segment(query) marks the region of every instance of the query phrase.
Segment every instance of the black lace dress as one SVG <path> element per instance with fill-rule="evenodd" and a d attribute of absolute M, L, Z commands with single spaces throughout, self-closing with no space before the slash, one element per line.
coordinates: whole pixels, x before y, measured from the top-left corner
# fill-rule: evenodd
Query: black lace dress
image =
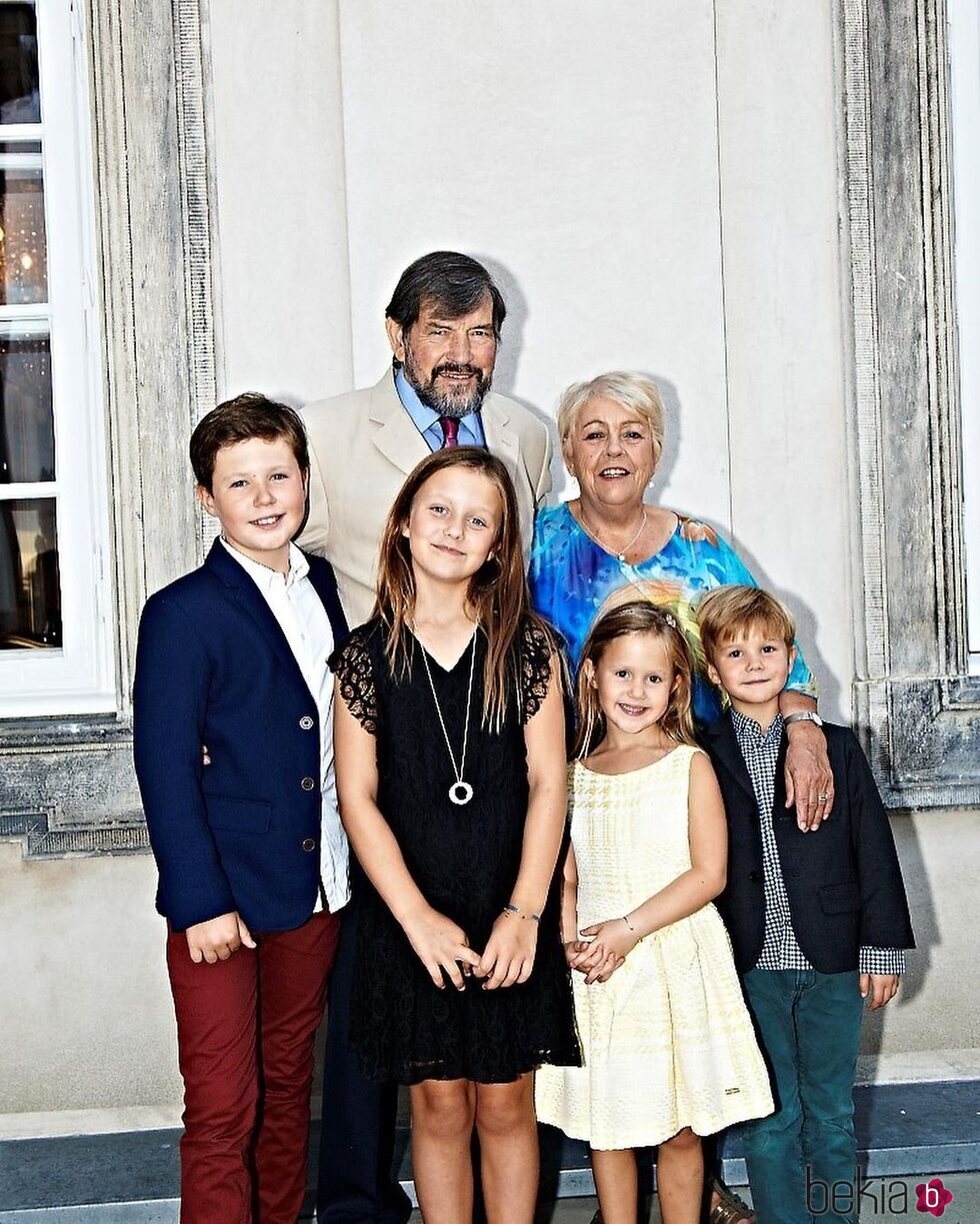
<path fill-rule="evenodd" d="M 430 905 L 463 927 L 473 948 L 481 952 L 504 905 L 510 898 L 520 864 L 528 791 L 523 724 L 536 714 L 548 690 L 550 648 L 541 630 L 528 621 L 515 639 L 515 696 L 499 734 L 481 726 L 485 636 L 477 631 L 471 715 L 464 777 L 473 787 L 473 799 L 463 807 L 452 804 L 447 793 L 455 778 L 418 643 L 414 641 L 410 674 L 393 678 L 384 654 L 385 629 L 377 619 L 357 629 L 332 661 L 345 705 L 377 740 L 378 804 L 397 840 L 410 873 Z M 558 870 L 540 924 L 534 969 L 527 983 L 485 992 L 473 978 L 464 991 L 436 987 L 381 897 L 368 884 L 359 900 L 358 945 L 351 1010 L 351 1047 L 367 1074 L 376 1080 L 415 1083 L 427 1078 L 507 1082 L 541 1064 L 580 1065 L 570 981 L 559 933 L 559 874 Z M 470 648 L 448 673 L 429 655 L 429 668 L 457 760 L 463 737 L 470 670 Z"/>

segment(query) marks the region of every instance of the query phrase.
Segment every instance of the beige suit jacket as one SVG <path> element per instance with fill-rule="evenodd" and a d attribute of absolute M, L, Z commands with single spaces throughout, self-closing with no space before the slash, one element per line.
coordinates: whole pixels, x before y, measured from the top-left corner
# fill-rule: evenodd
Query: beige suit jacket
<path fill-rule="evenodd" d="M 407 474 L 431 451 L 401 403 L 390 369 L 376 385 L 308 405 L 304 412 L 310 445 L 311 470 L 308 520 L 298 540 L 300 547 L 327 558 L 334 568 L 345 613 L 352 627 L 367 620 L 373 609 L 378 550 L 387 515 Z M 516 487 L 525 550 L 529 548 L 535 510 L 550 489 L 551 438 L 546 425 L 520 404 L 492 392 L 485 399 L 480 413 L 488 449 L 505 463 Z"/>

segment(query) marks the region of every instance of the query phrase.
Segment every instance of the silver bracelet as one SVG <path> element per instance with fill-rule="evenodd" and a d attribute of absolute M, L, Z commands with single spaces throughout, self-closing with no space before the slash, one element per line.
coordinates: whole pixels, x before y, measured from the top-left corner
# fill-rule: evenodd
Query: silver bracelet
<path fill-rule="evenodd" d="M 630 923 L 628 916 L 624 915 L 622 919 L 627 926 L 629 931 L 635 933 L 636 929 L 634 925 Z"/>
<path fill-rule="evenodd" d="M 503 906 L 503 912 L 523 919 L 528 917 L 539 924 L 542 916 L 536 913 L 530 912 L 526 914 L 517 906 L 509 902 Z"/>

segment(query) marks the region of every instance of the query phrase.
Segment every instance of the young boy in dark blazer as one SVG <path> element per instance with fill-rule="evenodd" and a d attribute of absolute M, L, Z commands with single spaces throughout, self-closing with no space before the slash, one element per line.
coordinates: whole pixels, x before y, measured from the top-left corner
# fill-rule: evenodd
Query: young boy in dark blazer
<path fill-rule="evenodd" d="M 304 1197 L 314 1040 L 339 933 L 338 911 L 349 898 L 347 843 L 338 817 L 333 771 L 331 650 L 345 641 L 347 630 L 330 564 L 304 554 L 291 543 L 304 518 L 309 461 L 302 421 L 292 409 L 257 395 L 241 395 L 210 412 L 193 432 L 190 448 L 198 499 L 222 528 L 203 566 L 150 597 L 141 617 L 134 690 L 134 754 L 149 834 L 159 871 L 158 910 L 168 921 L 167 961 L 177 1020 L 179 1063 L 185 1086 L 184 1136 L 181 1141 L 181 1220 L 186 1224 L 295 1224 Z"/>
<path fill-rule="evenodd" d="M 697 615 L 710 678 L 724 689 L 731 707 L 702 737 L 722 789 L 729 830 L 728 884 L 717 904 L 729 930 L 737 963 L 773 1081 L 777 1112 L 742 1127 L 749 1181 L 758 1218 L 766 1224 L 795 1224 L 831 1207 L 834 1182 L 853 1186 L 856 1166 L 852 1091 L 864 999 L 875 1010 L 894 997 L 904 965 L 903 949 L 914 945 L 905 892 L 888 819 L 863 752 L 851 730 L 822 722 L 835 784 L 832 816 L 811 834 L 799 830 L 793 810 L 785 808 L 784 764 L 787 740 L 778 700 L 794 661 L 795 626 L 788 610 L 768 592 L 736 585 L 717 588 L 701 599 Z M 856 1219 L 856 1193 L 851 1210 L 826 1214 L 828 1221 Z"/>

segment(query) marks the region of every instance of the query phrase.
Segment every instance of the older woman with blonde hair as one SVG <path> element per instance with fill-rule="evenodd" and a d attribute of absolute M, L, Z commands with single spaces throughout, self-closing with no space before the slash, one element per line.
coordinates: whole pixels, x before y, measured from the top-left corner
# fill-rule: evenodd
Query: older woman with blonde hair
<path fill-rule="evenodd" d="M 533 604 L 563 635 L 574 665 L 596 614 L 613 604 L 642 595 L 670 609 L 682 624 L 694 649 L 699 671 L 694 694 L 695 718 L 705 725 L 720 714 L 719 697 L 706 676 L 693 607 L 702 593 L 728 583 L 758 585 L 732 548 L 707 524 L 644 500 L 662 457 L 665 416 L 659 388 L 650 378 L 631 372 L 610 372 L 571 386 L 560 396 L 558 425 L 563 461 L 580 488 L 573 500 L 540 511 L 536 521 L 529 576 Z M 833 781 L 816 707 L 816 687 L 811 673 L 799 653 L 780 706 L 789 737 L 786 771 L 788 805 L 795 803 L 800 827 L 815 827 L 832 809 Z"/>
<path fill-rule="evenodd" d="M 662 457 L 665 414 L 659 389 L 651 379 L 635 373 L 611 372 L 570 386 L 559 399 L 558 424 L 563 460 L 580 489 L 576 499 L 538 511 L 529 574 L 533 606 L 564 636 L 573 664 L 577 664 L 588 632 L 597 615 L 616 604 L 635 600 L 638 594 L 670 609 L 684 629 L 697 662 L 693 701 L 696 720 L 703 725 L 720 715 L 719 696 L 707 678 L 694 608 L 703 592 L 731 583 L 758 585 L 731 547 L 707 524 L 644 500 Z M 824 736 L 816 709 L 816 690 L 812 675 L 799 652 L 779 707 L 787 728 L 786 783 L 787 807 L 795 802 L 798 822 L 803 829 L 816 828 L 833 807 L 833 782 Z M 750 1209 L 716 1178 L 710 1178 L 709 1218 L 713 1224 L 738 1224 L 756 1219 Z"/>

